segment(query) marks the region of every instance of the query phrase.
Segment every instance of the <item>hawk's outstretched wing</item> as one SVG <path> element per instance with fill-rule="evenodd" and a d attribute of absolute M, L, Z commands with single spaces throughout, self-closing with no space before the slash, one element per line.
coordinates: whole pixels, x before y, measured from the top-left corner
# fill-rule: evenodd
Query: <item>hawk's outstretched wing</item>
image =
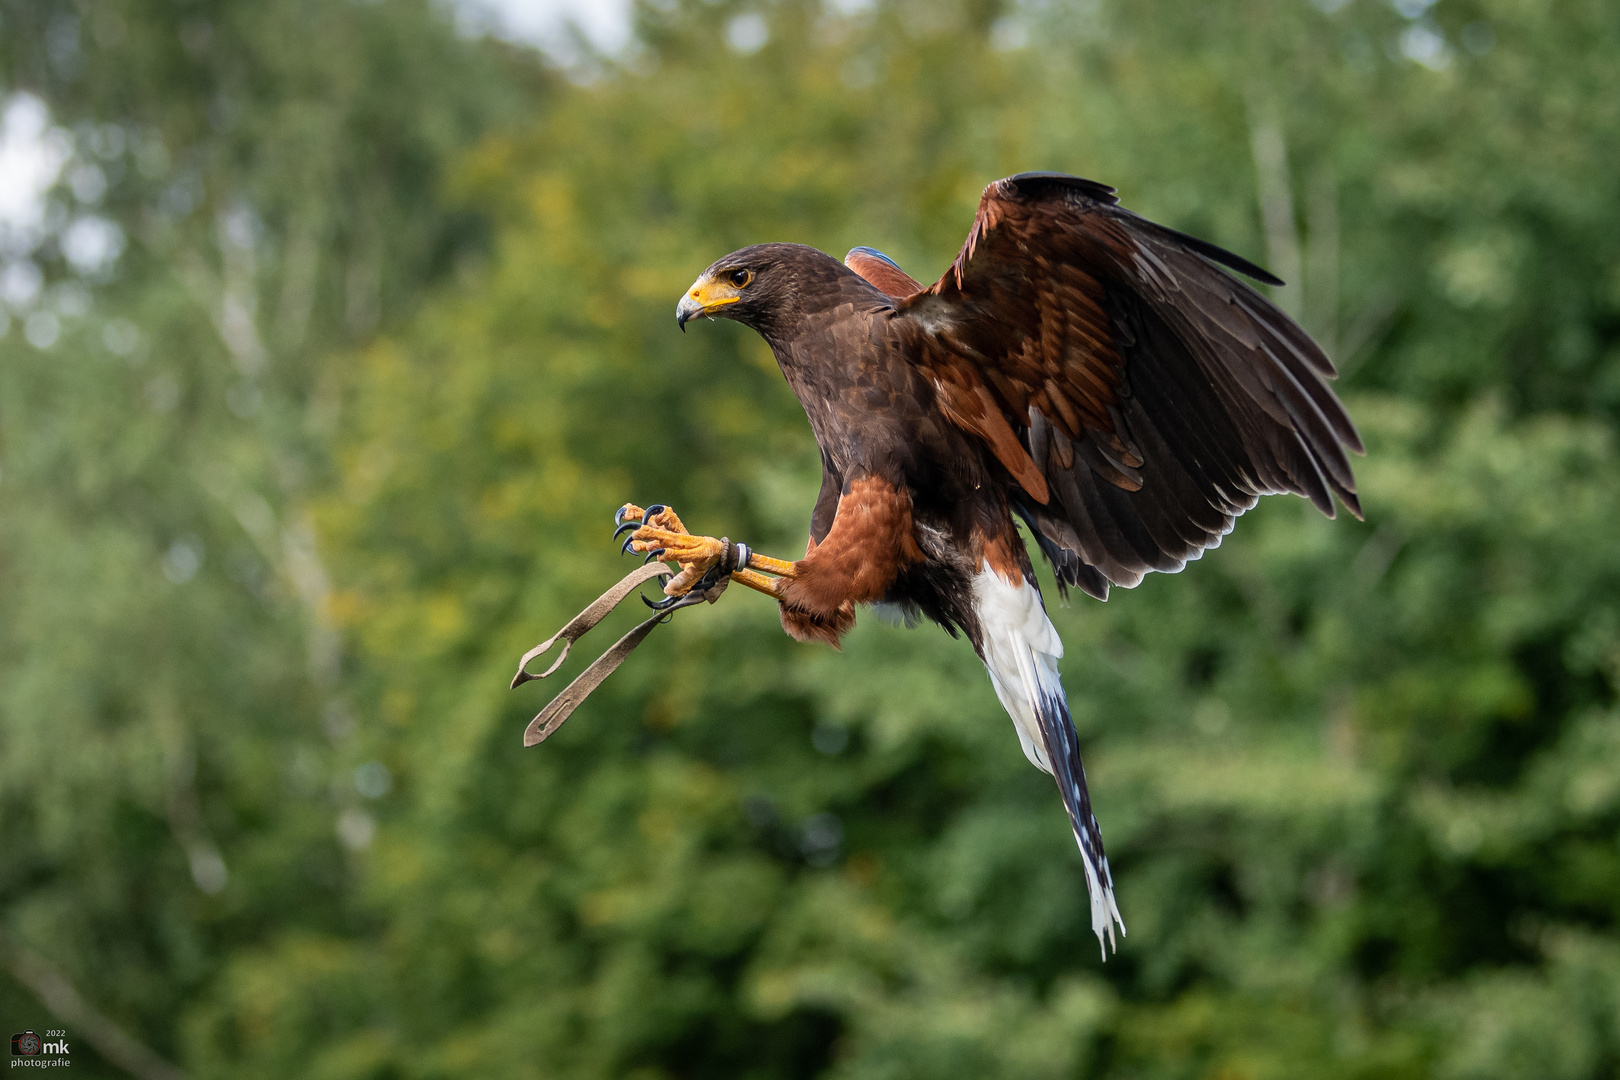
<path fill-rule="evenodd" d="M 1289 492 L 1305 496 L 1331 518 L 1334 496 L 1360 516 L 1347 449 L 1362 452 L 1360 438 L 1327 382 L 1336 372 L 1319 347 L 1278 308 L 1216 264 L 1277 285 L 1272 275 L 1227 251 L 1146 220 L 1118 206 L 1111 187 L 1059 174 L 1025 173 L 989 185 L 958 259 L 935 285 L 900 299 L 895 324 L 911 357 L 937 387 L 939 406 L 954 423 L 985 440 L 1020 486 L 1014 500 L 1064 581 L 1104 598 L 1110 583 L 1133 587 L 1148 571 L 1176 571 L 1222 538 L 1261 494 Z"/>

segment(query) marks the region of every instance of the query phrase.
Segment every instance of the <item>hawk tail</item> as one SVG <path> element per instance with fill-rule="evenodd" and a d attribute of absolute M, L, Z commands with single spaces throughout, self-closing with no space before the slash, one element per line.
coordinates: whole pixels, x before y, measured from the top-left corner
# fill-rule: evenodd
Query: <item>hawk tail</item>
<path fill-rule="evenodd" d="M 974 591 L 981 634 L 980 651 L 1000 701 L 1013 720 L 1024 752 L 1031 763 L 1054 777 L 1070 819 L 1083 862 L 1089 894 L 1092 926 L 1106 959 L 1109 945 L 1117 951 L 1116 925 L 1120 936 L 1125 932 L 1098 823 L 1093 813 L 1078 745 L 1056 663 L 1063 651 L 1061 641 L 1046 615 L 1038 589 L 1031 581 L 1010 582 L 986 565 L 974 578 Z"/>

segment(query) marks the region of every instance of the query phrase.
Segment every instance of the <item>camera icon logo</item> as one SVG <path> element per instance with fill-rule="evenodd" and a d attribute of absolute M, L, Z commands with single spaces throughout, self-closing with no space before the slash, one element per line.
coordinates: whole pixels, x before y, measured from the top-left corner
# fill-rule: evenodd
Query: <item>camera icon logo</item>
<path fill-rule="evenodd" d="M 26 1030 L 11 1037 L 11 1055 L 16 1056 L 33 1056 L 39 1054 L 42 1048 L 42 1042 L 39 1036 L 32 1030 Z"/>

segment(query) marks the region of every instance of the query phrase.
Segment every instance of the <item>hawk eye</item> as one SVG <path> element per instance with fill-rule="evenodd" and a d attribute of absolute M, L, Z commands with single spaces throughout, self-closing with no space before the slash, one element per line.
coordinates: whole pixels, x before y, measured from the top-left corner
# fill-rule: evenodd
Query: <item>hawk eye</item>
<path fill-rule="evenodd" d="M 739 269 L 731 271 L 728 275 L 728 280 L 735 287 L 740 289 L 745 287 L 751 282 L 753 275 L 751 271 L 747 269 Z"/>

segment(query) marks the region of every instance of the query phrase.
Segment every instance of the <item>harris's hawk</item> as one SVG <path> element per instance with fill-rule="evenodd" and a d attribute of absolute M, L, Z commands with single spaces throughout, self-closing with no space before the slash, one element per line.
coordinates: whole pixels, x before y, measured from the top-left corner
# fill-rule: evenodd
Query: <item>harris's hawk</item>
<path fill-rule="evenodd" d="M 621 510 L 637 526 L 627 546 L 681 564 L 666 590 L 672 597 L 724 574 L 776 598 L 786 632 L 801 640 L 836 643 L 854 624 L 856 604 L 891 605 L 966 635 L 981 658 L 1031 763 L 1054 776 L 1081 851 L 1098 941 L 1124 928 L 1058 670 L 1064 647 L 1047 615 L 1016 519 L 1024 520 L 1060 583 L 1106 600 L 1110 585 L 1133 587 L 1150 571 L 1174 572 L 1218 542 L 1262 494 L 1298 493 L 1332 518 L 1335 498 L 1360 516 L 1348 450 L 1363 451 L 1356 429 L 1327 383 L 1336 373 L 1325 353 L 1278 308 L 1221 267 L 1279 286 L 1277 278 L 1228 251 L 1146 220 L 1118 205 L 1112 187 L 1058 173 L 1024 173 L 988 185 L 964 246 L 941 280 L 926 288 L 872 248 L 855 248 L 843 262 L 807 246 L 778 243 L 749 246 L 711 264 L 678 303 L 677 322 L 709 315 L 737 320 L 762 334 L 806 412 L 821 453 L 823 475 L 804 558 L 786 563 L 726 541 L 691 535 L 667 508 Z"/>

